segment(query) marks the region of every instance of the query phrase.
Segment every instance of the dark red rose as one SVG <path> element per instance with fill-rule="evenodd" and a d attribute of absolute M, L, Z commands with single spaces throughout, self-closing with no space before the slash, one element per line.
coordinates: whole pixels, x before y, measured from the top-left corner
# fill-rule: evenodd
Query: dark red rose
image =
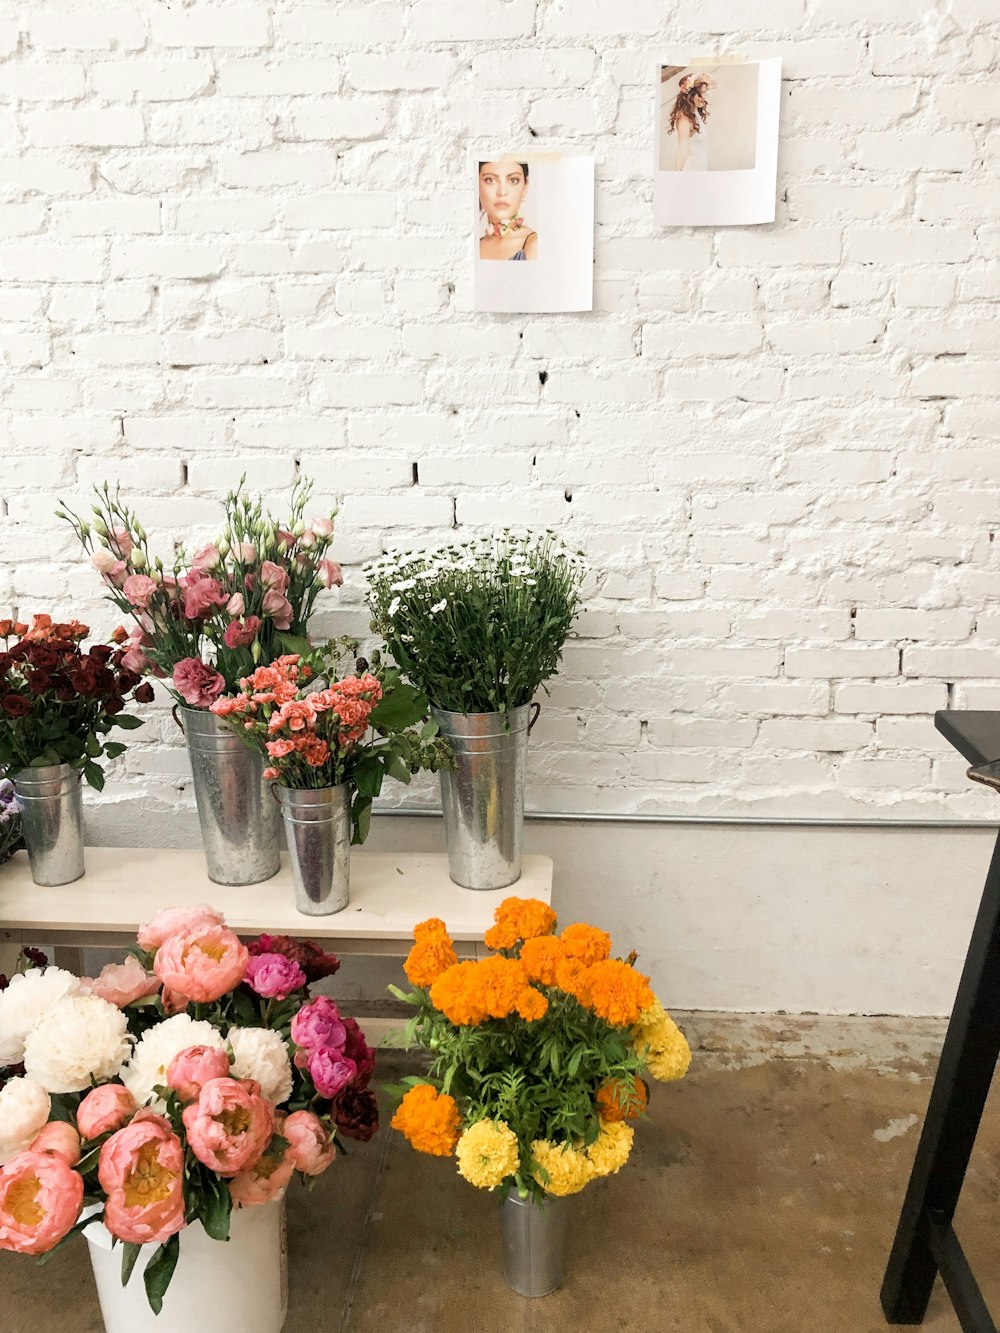
<path fill-rule="evenodd" d="M 139 685 L 135 690 L 133 697 L 135 701 L 144 704 L 152 702 L 155 696 L 153 688 L 148 682 Z"/>
<path fill-rule="evenodd" d="M 56 687 L 56 696 L 59 701 L 64 702 L 71 702 L 77 698 L 77 692 L 69 683 Z"/>
<path fill-rule="evenodd" d="M 6 714 L 12 717 L 22 717 L 31 711 L 31 701 L 26 697 L 17 693 L 11 692 L 0 697 L 0 706 Z"/>
<path fill-rule="evenodd" d="M 105 713 L 110 715 L 114 715 L 122 711 L 125 705 L 125 701 L 119 696 L 115 695 L 110 697 L 105 700 L 103 706 Z"/>
<path fill-rule="evenodd" d="M 27 685 L 32 694 L 36 695 L 40 695 L 51 687 L 52 679 L 50 673 L 44 670 L 39 669 L 27 673 L 26 677 Z"/>
<path fill-rule="evenodd" d="M 89 649 L 89 656 L 101 664 L 106 664 L 112 656 L 114 651 L 112 647 L 108 645 L 95 645 Z"/>
<path fill-rule="evenodd" d="M 93 671 L 96 691 L 101 696 L 109 695 L 118 692 L 116 675 L 106 667 L 97 666 Z"/>
<path fill-rule="evenodd" d="M 354 1061 L 357 1067 L 357 1076 L 352 1082 L 352 1086 L 360 1090 L 366 1088 L 375 1069 L 375 1051 L 367 1045 L 363 1034 L 356 1020 L 350 1017 L 341 1019 L 347 1031 L 344 1055 Z"/>
<path fill-rule="evenodd" d="M 377 1131 L 379 1126 L 377 1101 L 374 1094 L 369 1090 L 349 1086 L 338 1096 L 331 1109 L 338 1131 L 345 1136 L 364 1142 L 370 1140 Z"/>
<path fill-rule="evenodd" d="M 28 655 L 28 646 L 23 642 L 18 642 L 9 652 L 9 658 L 11 662 L 21 662 L 26 660 Z"/>
<path fill-rule="evenodd" d="M 127 693 L 138 685 L 142 678 L 138 673 L 125 669 L 118 674 L 116 685 L 118 692 L 123 693 Z"/>
<path fill-rule="evenodd" d="M 33 644 L 29 652 L 29 659 L 34 666 L 45 671 L 51 671 L 57 667 L 60 661 L 59 654 L 50 647 L 42 644 Z"/>
<path fill-rule="evenodd" d="M 21 951 L 22 955 L 31 968 L 42 969 L 49 966 L 49 957 L 43 950 L 30 946 L 23 946 Z"/>

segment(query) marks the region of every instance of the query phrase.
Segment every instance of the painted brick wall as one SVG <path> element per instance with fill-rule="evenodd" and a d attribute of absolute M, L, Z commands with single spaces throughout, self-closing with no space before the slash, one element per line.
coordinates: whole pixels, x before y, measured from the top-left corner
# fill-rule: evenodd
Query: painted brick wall
<path fill-rule="evenodd" d="M 92 481 L 119 481 L 152 530 L 197 541 L 217 527 L 221 494 L 241 473 L 280 502 L 299 470 L 316 478 L 321 498 L 341 501 L 337 546 L 349 583 L 324 602 L 323 629 L 365 630 L 359 563 L 390 544 L 426 543 L 501 523 L 554 526 L 593 560 L 586 612 L 535 735 L 531 804 L 543 809 L 842 815 L 993 815 L 993 797 L 968 789 L 961 760 L 936 740 L 929 716 L 940 706 L 1000 707 L 1000 471 L 997 464 L 1000 235 L 994 200 L 1000 153 L 999 22 L 991 0 L 700 0 L 439 0 L 165 5 L 9 6 L 0 11 L 0 413 L 6 455 L 0 524 L 0 602 L 20 610 L 74 611 L 106 630 L 115 622 L 68 531 L 52 519 L 55 493 L 82 504 Z M 651 221 L 652 59 L 678 45 L 785 57 L 778 220 L 772 228 L 660 230 Z M 469 314 L 465 146 L 527 142 L 592 148 L 598 161 L 595 312 L 581 317 Z M 183 754 L 164 707 L 114 774 L 105 799 L 134 809 L 189 805 Z"/>

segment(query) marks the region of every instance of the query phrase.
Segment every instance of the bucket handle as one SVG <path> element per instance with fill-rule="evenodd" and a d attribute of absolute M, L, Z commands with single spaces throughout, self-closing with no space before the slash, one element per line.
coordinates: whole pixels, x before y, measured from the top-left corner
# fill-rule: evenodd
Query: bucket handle
<path fill-rule="evenodd" d="M 534 711 L 529 723 L 527 730 L 529 735 L 537 721 L 541 710 L 541 705 L 538 701 L 533 701 L 530 706 Z"/>
<path fill-rule="evenodd" d="M 175 702 L 170 710 L 174 721 L 178 728 L 185 734 L 185 729 L 182 721 L 179 715 L 179 705 Z"/>

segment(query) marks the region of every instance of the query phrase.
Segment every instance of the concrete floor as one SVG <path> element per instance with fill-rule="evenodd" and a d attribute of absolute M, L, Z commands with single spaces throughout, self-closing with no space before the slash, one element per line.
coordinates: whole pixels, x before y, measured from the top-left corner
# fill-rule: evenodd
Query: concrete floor
<path fill-rule="evenodd" d="M 538 1302 L 516 1297 L 503 1285 L 495 1200 L 465 1185 L 449 1163 L 417 1155 L 394 1133 L 384 1132 L 327 1173 L 311 1196 L 296 1188 L 289 1196 L 290 1310 L 284 1333 L 736 1333 L 880 1333 L 885 1327 L 877 1296 L 944 1031 L 941 1022 L 909 1019 L 823 1019 L 698 1014 L 678 1016 L 697 1051 L 692 1073 L 681 1085 L 655 1087 L 649 1120 L 640 1125 L 632 1160 L 619 1176 L 591 1186 L 574 1201 L 567 1283 L 561 1291 Z M 102 1326 L 84 1244 L 78 1242 L 39 1270 L 32 1260 L 0 1253 L 0 1329 L 5 1333 L 100 1333 Z M 1000 1313 L 999 1115 L 992 1105 L 986 1115 L 956 1224 L 988 1301 Z M 938 1282 L 925 1325 L 926 1333 L 957 1333 L 960 1326 Z M 380 1072 L 390 1082 L 409 1058 L 386 1054 Z M 207 1310 L 204 1330 L 164 1329 L 164 1333 L 208 1333 L 214 1325 Z"/>

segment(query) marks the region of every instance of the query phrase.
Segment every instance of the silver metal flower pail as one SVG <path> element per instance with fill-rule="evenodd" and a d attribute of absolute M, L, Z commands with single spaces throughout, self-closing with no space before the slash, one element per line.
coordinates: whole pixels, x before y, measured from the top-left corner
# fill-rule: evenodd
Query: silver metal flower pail
<path fill-rule="evenodd" d="M 337 786 L 315 789 L 295 789 L 275 784 L 273 789 L 284 823 L 298 912 L 313 916 L 333 914 L 348 907 L 350 892 L 350 859 L 352 784 L 344 783 Z"/>
<path fill-rule="evenodd" d="M 564 1281 L 565 1265 L 567 1209 L 565 1200 L 548 1196 L 541 1205 L 532 1198 L 521 1199 L 514 1189 L 500 1205 L 505 1280 L 512 1290 L 525 1297 L 542 1297 L 554 1291 Z"/>
<path fill-rule="evenodd" d="M 178 706 L 173 713 L 186 736 L 209 879 L 224 886 L 259 883 L 276 875 L 280 865 L 280 814 L 263 779 L 263 760 L 218 718 L 207 710 Z"/>
<path fill-rule="evenodd" d="M 431 715 L 455 754 L 456 769 L 439 771 L 451 879 L 462 887 L 488 891 L 512 885 L 520 878 L 528 733 L 537 717 L 539 706 L 533 703 L 504 712 L 458 713 L 431 708 Z"/>
<path fill-rule="evenodd" d="M 80 775 L 67 764 L 39 767 L 28 767 L 11 775 L 21 822 L 22 832 L 33 880 L 37 885 L 49 887 L 70 883 L 85 875 L 81 783 Z"/>

